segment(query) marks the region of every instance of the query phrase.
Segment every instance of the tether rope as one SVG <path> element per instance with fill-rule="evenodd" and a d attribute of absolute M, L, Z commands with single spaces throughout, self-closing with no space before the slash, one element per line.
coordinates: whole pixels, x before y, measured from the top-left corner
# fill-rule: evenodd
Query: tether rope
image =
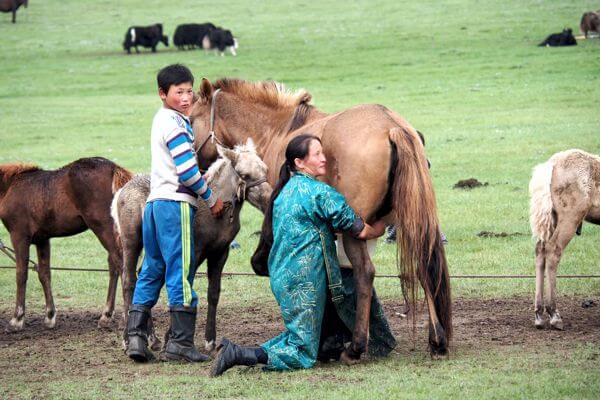
<path fill-rule="evenodd" d="M 536 275 L 464 275 L 451 275 L 450 278 L 455 279 L 534 279 Z M 51 267 L 51 271 L 65 271 L 88 272 L 108 272 L 108 269 L 81 268 L 67 267 Z M 600 275 L 557 275 L 557 278 L 577 279 L 600 278 Z M 243 272 L 223 272 L 221 275 L 225 277 L 230 276 L 238 276 L 259 277 L 256 274 Z M 398 279 L 398 275 L 376 274 L 375 278 L 393 278 Z M 17 267 L 11 266 L 0 266 L 0 269 L 14 269 Z M 197 272 L 195 276 L 205 276 L 208 274 L 204 272 Z"/>

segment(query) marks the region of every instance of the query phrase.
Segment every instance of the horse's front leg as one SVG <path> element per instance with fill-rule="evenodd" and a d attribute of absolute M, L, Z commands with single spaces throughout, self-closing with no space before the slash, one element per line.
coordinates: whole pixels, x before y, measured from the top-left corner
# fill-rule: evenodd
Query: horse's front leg
<path fill-rule="evenodd" d="M 44 323 L 47 328 L 54 328 L 56 323 L 56 312 L 51 287 L 50 255 L 50 244 L 49 240 L 46 240 L 40 244 L 36 244 L 36 248 L 38 257 L 38 277 L 42 285 L 45 297 L 46 307 L 46 315 Z"/>
<path fill-rule="evenodd" d="M 216 345 L 216 319 L 217 307 L 220 295 L 222 271 L 228 257 L 229 250 L 229 246 L 225 246 L 227 247 L 220 253 L 210 255 L 207 260 L 207 273 L 208 281 L 207 304 L 207 316 L 205 328 L 205 349 L 210 352 L 214 350 Z"/>
<path fill-rule="evenodd" d="M 534 302 L 535 312 L 535 324 L 536 328 L 541 329 L 544 327 L 545 323 L 543 315 L 544 309 L 543 297 L 545 268 L 545 247 L 543 241 L 537 240 L 535 251 L 536 281 L 535 304 Z"/>
<path fill-rule="evenodd" d="M 28 271 L 29 251 L 29 247 L 31 243 L 31 239 L 24 236 L 11 234 L 11 240 L 15 250 L 16 264 L 16 284 L 17 288 L 15 312 L 10 324 L 13 330 L 17 331 L 22 329 L 24 324 L 26 286 Z"/>
<path fill-rule="evenodd" d="M 353 274 L 356 288 L 357 304 L 355 325 L 351 345 L 342 353 L 341 360 L 347 364 L 354 364 L 358 362 L 361 355 L 367 351 L 368 343 L 369 324 L 371 303 L 373 290 L 373 283 L 375 272 L 375 268 L 369 256 L 367 246 L 365 241 L 356 239 L 347 234 L 343 234 L 343 239 L 344 249 L 353 267 Z"/>

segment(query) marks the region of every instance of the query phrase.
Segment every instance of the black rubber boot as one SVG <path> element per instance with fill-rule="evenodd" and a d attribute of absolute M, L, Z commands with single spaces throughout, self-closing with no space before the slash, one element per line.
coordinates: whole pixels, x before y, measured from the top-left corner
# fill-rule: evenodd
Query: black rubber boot
<path fill-rule="evenodd" d="M 260 348 L 252 347 L 245 347 L 239 346 L 224 338 L 217 348 L 218 352 L 217 356 L 211 368 L 210 375 L 212 377 L 220 376 L 228 369 L 236 365 L 252 366 L 258 364 L 257 350 L 265 354 Z M 269 360 L 261 360 L 264 364 Z"/>
<path fill-rule="evenodd" d="M 128 344 L 126 354 L 136 362 L 145 362 L 153 360 L 155 358 L 153 353 L 148 349 L 148 319 L 151 317 L 150 308 L 146 306 L 133 304 L 129 307 L 127 328 Z"/>
<path fill-rule="evenodd" d="M 199 352 L 194 345 L 194 337 L 196 321 L 196 307 L 177 306 L 170 308 L 170 314 L 171 324 L 169 337 L 162 358 L 166 360 L 171 360 L 193 362 L 202 362 L 210 360 L 209 357 Z"/>

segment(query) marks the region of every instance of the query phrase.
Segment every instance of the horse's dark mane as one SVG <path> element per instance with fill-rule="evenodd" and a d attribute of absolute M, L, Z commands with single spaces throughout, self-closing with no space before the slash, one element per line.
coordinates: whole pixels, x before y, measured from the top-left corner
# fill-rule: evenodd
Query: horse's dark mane
<path fill-rule="evenodd" d="M 38 166 L 33 164 L 19 163 L 8 164 L 0 165 L 0 181 L 3 183 L 7 183 L 16 176 L 23 173 L 33 172 L 42 170 Z"/>
<path fill-rule="evenodd" d="M 301 89 L 296 92 L 292 92 L 286 88 L 283 84 L 275 81 L 269 81 L 249 82 L 241 79 L 231 78 L 224 78 L 217 80 L 214 84 L 214 88 L 234 94 L 254 103 L 258 103 L 270 108 L 279 109 L 286 109 L 293 108 L 294 112 L 288 127 L 287 132 L 297 129 L 305 123 L 311 111 L 315 107 L 309 104 L 312 97 L 307 91 Z"/>

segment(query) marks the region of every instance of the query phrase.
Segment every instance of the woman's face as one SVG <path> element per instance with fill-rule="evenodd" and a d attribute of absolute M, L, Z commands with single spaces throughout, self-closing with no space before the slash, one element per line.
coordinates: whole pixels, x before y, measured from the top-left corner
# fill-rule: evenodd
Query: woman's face
<path fill-rule="evenodd" d="M 326 174 L 326 159 L 320 142 L 316 140 L 311 140 L 308 153 L 303 159 L 296 158 L 295 161 L 297 169 L 302 172 L 309 174 L 315 177 L 319 177 Z"/>

